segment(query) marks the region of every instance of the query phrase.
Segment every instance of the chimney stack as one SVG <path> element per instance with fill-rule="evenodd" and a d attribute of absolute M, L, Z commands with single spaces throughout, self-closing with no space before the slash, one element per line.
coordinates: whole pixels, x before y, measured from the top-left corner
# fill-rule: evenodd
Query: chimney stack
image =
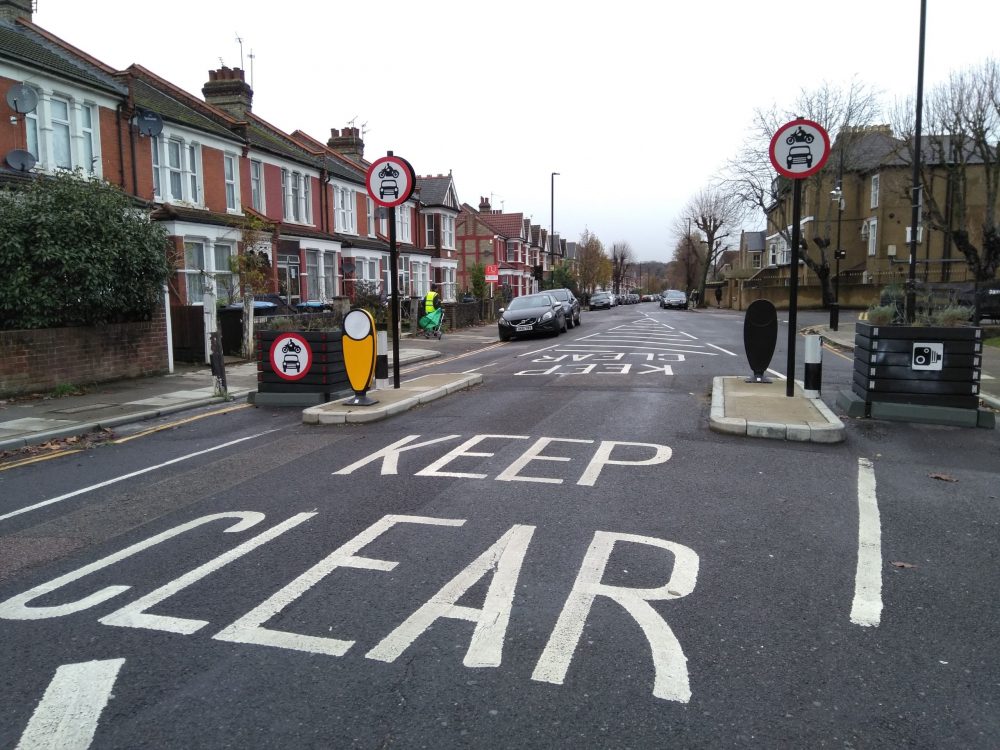
<path fill-rule="evenodd" d="M 331 137 L 327 143 L 328 147 L 338 153 L 360 164 L 363 160 L 364 148 L 364 143 L 361 138 L 359 128 L 348 126 L 341 130 L 331 129 Z"/>
<path fill-rule="evenodd" d="M 0 19 L 7 19 L 11 20 L 20 19 L 31 21 L 32 17 L 33 0 L 0 0 Z"/>
<path fill-rule="evenodd" d="M 202 92 L 206 102 L 223 110 L 240 121 L 246 120 L 246 114 L 251 112 L 253 91 L 244 79 L 244 71 L 239 68 L 230 68 L 223 65 L 219 70 L 209 70 L 209 80 L 203 87 Z"/>
<path fill-rule="evenodd" d="M 489 200 L 485 197 L 481 197 L 479 207 L 479 213 L 491 213 L 491 206 Z"/>

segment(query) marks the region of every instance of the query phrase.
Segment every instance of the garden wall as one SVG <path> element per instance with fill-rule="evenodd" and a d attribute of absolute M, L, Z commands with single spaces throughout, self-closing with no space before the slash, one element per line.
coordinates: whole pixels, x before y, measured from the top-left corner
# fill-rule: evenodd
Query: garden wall
<path fill-rule="evenodd" d="M 82 327 L 28 330 L 0 330 L 0 396 L 7 396 L 50 391 L 61 385 L 81 385 L 162 373 L 168 370 L 165 316 L 161 306 L 150 321 Z"/>

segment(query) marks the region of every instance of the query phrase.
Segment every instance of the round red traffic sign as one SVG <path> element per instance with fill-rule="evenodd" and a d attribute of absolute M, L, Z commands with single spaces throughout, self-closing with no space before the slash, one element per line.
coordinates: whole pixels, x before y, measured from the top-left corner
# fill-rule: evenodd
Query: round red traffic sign
<path fill-rule="evenodd" d="M 297 381 L 304 377 L 309 371 L 313 356 L 310 345 L 302 335 L 294 332 L 283 332 L 272 343 L 269 354 L 269 358 L 272 369 L 280 378 L 290 381 Z"/>
<path fill-rule="evenodd" d="M 829 137 L 825 129 L 816 122 L 801 118 L 789 122 L 778 128 L 770 142 L 769 153 L 772 164 L 780 175 L 793 179 L 802 179 L 817 173 L 824 165 L 829 155 L 830 149 Z"/>
<path fill-rule="evenodd" d="M 388 208 L 396 207 L 406 202 L 411 196 L 415 187 L 415 176 L 412 166 L 403 158 L 392 155 L 388 155 L 377 160 L 371 164 L 366 175 L 366 184 L 369 195 L 377 205 Z"/>

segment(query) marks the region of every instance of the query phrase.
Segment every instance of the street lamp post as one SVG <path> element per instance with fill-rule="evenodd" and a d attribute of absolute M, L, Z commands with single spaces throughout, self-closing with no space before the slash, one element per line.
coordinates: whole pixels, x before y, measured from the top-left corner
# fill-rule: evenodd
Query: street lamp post
<path fill-rule="evenodd" d="M 838 177 L 835 190 L 831 191 L 831 195 L 838 205 L 837 226 L 837 244 L 834 252 L 835 262 L 834 293 L 834 300 L 830 312 L 830 329 L 836 332 L 839 328 L 839 285 L 840 263 L 845 254 L 841 246 L 841 235 L 842 215 L 844 208 L 844 201 L 842 193 L 842 177 Z"/>
<path fill-rule="evenodd" d="M 554 268 L 555 250 L 553 245 L 554 241 L 554 177 L 561 173 L 556 172 L 552 172 L 550 178 L 550 233 L 549 238 L 550 270 L 551 274 L 550 278 L 550 282 L 554 287 Z"/>

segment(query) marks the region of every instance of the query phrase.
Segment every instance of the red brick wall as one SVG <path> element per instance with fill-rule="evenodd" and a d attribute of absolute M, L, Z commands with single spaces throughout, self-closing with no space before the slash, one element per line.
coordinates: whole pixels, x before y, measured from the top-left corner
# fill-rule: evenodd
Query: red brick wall
<path fill-rule="evenodd" d="M 80 385 L 163 373 L 168 367 L 164 309 L 160 307 L 151 321 L 100 326 L 14 331 L 0 331 L 0 396 L 49 391 L 64 384 Z"/>
<path fill-rule="evenodd" d="M 280 221 L 284 220 L 284 200 L 281 183 L 281 170 L 278 166 L 264 163 L 265 202 L 266 215 L 270 220 Z"/>
<path fill-rule="evenodd" d="M 225 183 L 223 157 L 223 152 L 203 145 L 202 155 L 203 178 L 205 205 L 207 209 L 221 213 L 226 213 Z"/>

